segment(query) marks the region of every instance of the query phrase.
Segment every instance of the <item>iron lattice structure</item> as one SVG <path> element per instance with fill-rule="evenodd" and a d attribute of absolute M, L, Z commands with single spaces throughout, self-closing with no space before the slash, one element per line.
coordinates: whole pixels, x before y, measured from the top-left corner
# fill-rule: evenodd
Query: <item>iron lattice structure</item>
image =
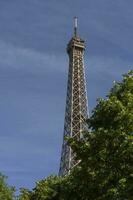
<path fill-rule="evenodd" d="M 83 40 L 77 36 L 76 29 L 75 27 L 75 34 L 72 38 L 68 44 L 67 48 L 67 52 L 69 56 L 69 68 L 68 77 L 67 92 L 66 107 L 65 116 L 64 131 L 64 135 L 62 149 L 60 165 L 59 175 L 62 176 L 66 175 L 77 163 L 78 161 L 75 160 L 75 155 L 72 150 L 67 144 L 66 140 L 65 139 L 66 136 L 72 137 L 76 137 L 76 139 L 78 139 L 82 138 L 82 133 L 88 130 L 86 120 L 88 117 L 88 108 L 86 86 L 85 76 L 84 63 L 84 56 L 85 44 Z"/>

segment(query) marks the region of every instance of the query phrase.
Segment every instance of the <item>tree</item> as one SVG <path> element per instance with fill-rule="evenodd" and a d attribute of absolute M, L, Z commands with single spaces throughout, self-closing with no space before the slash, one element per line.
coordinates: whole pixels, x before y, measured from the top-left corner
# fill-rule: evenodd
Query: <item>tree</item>
<path fill-rule="evenodd" d="M 6 177 L 0 173 L 0 200 L 13 200 L 14 199 L 14 195 L 15 189 L 16 188 L 8 186 L 6 182 L 7 177 Z"/>
<path fill-rule="evenodd" d="M 65 197 L 65 191 L 67 191 L 66 186 L 67 188 L 67 183 L 66 179 L 68 178 L 62 177 L 63 178 L 56 176 L 51 176 L 47 178 L 36 183 L 36 187 L 34 188 L 31 196 L 31 200 L 63 200 L 67 199 Z"/>
<path fill-rule="evenodd" d="M 70 174 L 64 177 L 52 176 L 38 182 L 32 192 L 27 191 L 23 191 L 23 198 L 20 200 L 132 200 L 133 198 L 133 71 L 130 71 L 128 74 L 124 75 L 122 82 L 114 84 L 113 88 L 110 91 L 106 99 L 99 99 L 96 107 L 93 111 L 92 115 L 88 121 L 90 131 L 84 134 L 84 136 L 80 141 L 73 138 L 68 138 L 68 143 L 76 154 L 76 158 L 80 163 L 72 169 Z"/>
<path fill-rule="evenodd" d="M 20 194 L 18 198 L 18 200 L 30 200 L 31 198 L 31 196 L 32 192 L 27 189 L 23 188 L 20 189 Z"/>
<path fill-rule="evenodd" d="M 130 73 L 124 75 L 123 77 L 123 81 L 119 83 L 117 81 L 107 96 L 108 98 L 104 100 L 105 99 L 99 99 L 99 101 L 96 107 L 93 111 L 93 115 L 91 117 L 89 121 L 90 129 L 91 127 L 94 131 L 101 127 L 108 130 L 122 130 L 131 133 L 133 128 L 133 80 L 133 71 L 128 72 Z"/>
<path fill-rule="evenodd" d="M 83 139 L 81 141 L 77 141 L 74 139 L 69 139 L 70 144 L 77 155 L 77 160 L 80 160 L 79 166 L 75 167 L 70 176 L 71 181 L 73 188 L 71 191 L 72 195 L 74 190 L 77 191 L 77 199 L 89 200 L 114 200 L 131 200 L 133 196 L 133 141 L 132 137 L 133 131 L 133 71 L 130 71 L 128 74 L 124 75 L 123 81 L 120 83 L 116 83 L 111 90 L 106 99 L 99 99 L 98 103 L 91 117 L 88 121 L 89 126 L 91 131 L 85 134 Z"/>

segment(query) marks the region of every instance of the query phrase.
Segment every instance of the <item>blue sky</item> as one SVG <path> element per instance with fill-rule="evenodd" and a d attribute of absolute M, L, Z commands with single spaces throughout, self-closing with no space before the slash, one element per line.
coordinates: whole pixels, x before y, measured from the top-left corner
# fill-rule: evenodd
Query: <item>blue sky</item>
<path fill-rule="evenodd" d="M 78 15 L 79 21 L 78 33 L 86 42 L 85 62 L 89 107 L 90 111 L 95 106 L 97 97 L 104 97 L 112 85 L 113 80 L 120 80 L 122 74 L 127 72 L 132 67 L 133 59 L 133 0 L 127 0 L 70 0 L 0 0 L 0 170 L 9 177 L 8 182 L 18 188 L 23 187 L 33 188 L 36 181 L 45 177 L 51 174 L 55 174 L 58 172 L 63 132 L 66 91 L 68 64 L 68 57 L 66 53 L 66 46 L 72 35 L 73 29 L 73 17 Z"/>

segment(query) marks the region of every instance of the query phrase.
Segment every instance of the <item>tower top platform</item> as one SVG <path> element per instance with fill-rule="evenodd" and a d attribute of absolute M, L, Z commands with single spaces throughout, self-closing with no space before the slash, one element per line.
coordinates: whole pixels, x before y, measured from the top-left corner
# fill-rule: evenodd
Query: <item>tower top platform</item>
<path fill-rule="evenodd" d="M 67 51 L 69 54 L 71 50 L 75 48 L 77 49 L 84 50 L 85 50 L 85 41 L 83 40 L 79 37 L 72 37 L 67 46 Z"/>

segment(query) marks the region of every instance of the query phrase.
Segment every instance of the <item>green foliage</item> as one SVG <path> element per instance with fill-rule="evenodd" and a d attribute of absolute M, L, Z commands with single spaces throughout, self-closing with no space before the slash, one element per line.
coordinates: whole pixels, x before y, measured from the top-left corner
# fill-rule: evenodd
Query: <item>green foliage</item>
<path fill-rule="evenodd" d="M 72 139 L 68 140 L 71 146 L 77 155 L 77 160 L 80 160 L 80 164 L 72 171 L 71 177 L 71 181 L 73 186 L 78 189 L 78 195 L 77 199 L 89 200 L 113 200 L 131 200 L 133 196 L 133 142 L 132 138 L 133 128 L 133 71 L 132 71 L 126 75 L 121 83 L 116 83 L 110 92 L 107 99 L 100 99 L 95 109 L 94 109 L 92 117 L 88 121 L 90 129 L 91 127 L 91 132 L 86 134 L 85 135 L 83 140 L 79 141 Z"/>
<path fill-rule="evenodd" d="M 60 182 L 58 177 L 50 177 L 46 179 L 41 181 L 36 184 L 36 188 L 34 189 L 34 193 L 32 197 L 33 199 L 38 200 L 43 199 L 41 200 L 50 199 L 58 199 L 58 194 L 59 196 L 58 189 L 59 191 Z"/>
<path fill-rule="evenodd" d="M 123 82 L 119 83 L 116 82 L 107 97 L 109 98 L 105 99 L 99 99 L 98 103 L 96 107 L 93 111 L 93 113 L 92 117 L 88 121 L 91 128 L 96 130 L 97 129 L 101 127 L 105 129 L 116 129 L 123 130 L 127 132 L 133 132 L 133 71 L 130 71 L 128 74 L 124 75 Z"/>
<path fill-rule="evenodd" d="M 15 189 L 14 187 L 11 187 L 7 185 L 6 180 L 7 178 L 3 175 L 0 173 L 0 200 L 13 200 L 14 199 L 14 195 Z"/>
<path fill-rule="evenodd" d="M 68 176 L 62 177 L 52 176 L 38 182 L 32 192 L 27 191 L 23 191 L 23 198 L 20 200 L 132 200 L 133 198 L 133 71 L 131 71 L 125 75 L 121 83 L 115 83 L 108 95 L 106 99 L 100 99 L 96 107 L 93 111 L 92 115 L 88 122 L 90 128 L 90 132 L 84 133 L 84 137 L 79 141 L 72 138 L 68 138 L 68 143 L 76 154 L 76 158 L 80 163 L 74 168 Z"/>
<path fill-rule="evenodd" d="M 28 190 L 24 188 L 21 188 L 20 190 L 20 194 L 18 198 L 18 200 L 30 200 L 31 199 L 31 195 L 32 193 Z"/>
<path fill-rule="evenodd" d="M 133 162 L 133 144 L 124 132 L 116 131 L 112 131 L 108 132 L 103 129 L 98 130 L 93 132 L 86 136 L 86 141 L 81 141 L 75 142 L 74 140 L 71 144 L 73 148 L 77 153 L 77 157 L 80 161 L 78 167 L 75 167 L 72 173 L 72 179 L 71 181 L 73 186 L 78 189 L 79 198 L 85 200 L 93 199 L 97 200 L 102 199 L 102 200 L 107 199 L 105 200 L 112 199 L 131 199 L 133 192 L 133 170 L 132 166 Z"/>
<path fill-rule="evenodd" d="M 47 178 L 38 182 L 37 184 L 36 182 L 36 186 L 33 190 L 31 197 L 32 200 L 62 200 L 66 199 L 65 196 L 65 191 L 67 191 L 66 188 L 68 183 L 67 182 L 65 177 L 63 178 L 56 176 L 51 176 Z"/>

